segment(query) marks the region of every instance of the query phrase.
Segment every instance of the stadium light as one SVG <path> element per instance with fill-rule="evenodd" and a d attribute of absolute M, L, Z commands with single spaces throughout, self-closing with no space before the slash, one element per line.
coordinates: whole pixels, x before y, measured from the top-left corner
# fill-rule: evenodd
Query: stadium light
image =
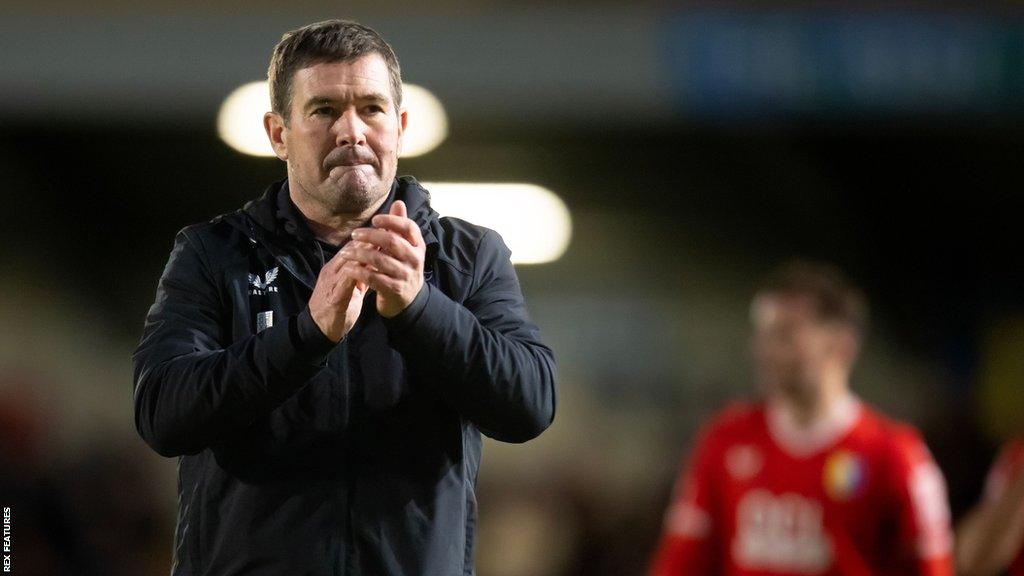
<path fill-rule="evenodd" d="M 411 157 L 423 155 L 431 151 L 440 145 L 448 135 L 448 120 L 443 106 L 438 98 L 428 90 L 418 85 L 404 83 L 402 88 L 403 94 L 403 105 L 408 112 L 408 121 L 406 130 L 403 137 L 401 157 Z"/>
<path fill-rule="evenodd" d="M 236 89 L 227 96 L 220 108 L 217 120 L 217 130 L 222 140 L 236 150 L 248 155 L 267 157 L 275 156 L 263 125 L 263 115 L 271 108 L 267 81 L 257 81 L 248 83 Z"/>
<path fill-rule="evenodd" d="M 552 262 L 561 257 L 567 249 L 571 236 L 572 226 L 570 213 L 564 202 L 553 192 L 538 185 L 522 183 L 467 183 L 434 182 L 422 184 L 430 191 L 432 207 L 442 215 L 457 217 L 496 230 L 502 237 L 512 252 L 512 262 L 518 264 L 536 264 Z"/>
<path fill-rule="evenodd" d="M 268 86 L 266 80 L 246 84 L 231 92 L 220 107 L 217 119 L 217 129 L 221 139 L 235 150 L 248 155 L 270 157 L 275 156 L 263 126 L 263 115 L 271 109 Z M 433 94 L 424 88 L 413 84 L 403 84 L 403 95 L 404 105 L 409 113 L 408 126 L 404 136 L 402 157 L 411 157 L 425 154 L 438 146 L 446 138 L 448 131 L 447 116 L 441 103 Z"/>

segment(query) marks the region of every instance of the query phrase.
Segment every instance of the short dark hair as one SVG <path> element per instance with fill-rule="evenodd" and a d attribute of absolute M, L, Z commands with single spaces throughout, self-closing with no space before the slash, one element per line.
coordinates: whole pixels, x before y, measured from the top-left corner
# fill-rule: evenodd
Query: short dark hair
<path fill-rule="evenodd" d="M 268 77 L 272 109 L 287 121 L 289 117 L 294 74 L 300 69 L 317 63 L 353 60 L 367 54 L 380 54 L 388 67 L 392 94 L 396 106 L 400 106 L 402 101 L 402 83 L 399 63 L 393 49 L 375 30 L 353 21 L 333 19 L 307 25 L 284 34 L 274 49 L 268 70 Z"/>
<path fill-rule="evenodd" d="M 781 265 L 768 275 L 758 288 L 757 295 L 790 295 L 809 296 L 814 300 L 816 312 L 819 320 L 844 324 L 853 328 L 858 336 L 863 336 L 868 329 L 869 313 L 867 300 L 862 290 L 851 282 L 839 268 L 831 264 L 794 260 Z"/>

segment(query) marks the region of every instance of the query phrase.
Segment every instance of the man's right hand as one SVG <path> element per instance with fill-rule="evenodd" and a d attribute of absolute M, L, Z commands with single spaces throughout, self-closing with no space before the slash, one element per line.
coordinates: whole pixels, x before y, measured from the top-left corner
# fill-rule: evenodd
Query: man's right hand
<path fill-rule="evenodd" d="M 361 309 L 364 295 L 367 288 L 365 284 L 350 277 L 342 270 L 345 261 L 340 252 L 322 267 L 308 305 L 313 319 L 323 334 L 336 343 L 342 340 L 358 319 Z"/>

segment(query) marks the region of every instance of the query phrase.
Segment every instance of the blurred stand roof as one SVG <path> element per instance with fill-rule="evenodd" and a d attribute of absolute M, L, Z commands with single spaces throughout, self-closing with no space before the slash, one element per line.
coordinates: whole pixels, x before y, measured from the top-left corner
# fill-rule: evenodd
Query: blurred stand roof
<path fill-rule="evenodd" d="M 1024 97 L 1024 8 L 1012 3 L 825 3 L 795 2 L 585 3 L 441 2 L 411 9 L 395 1 L 333 3 L 308 1 L 284 4 L 265 1 L 201 3 L 153 0 L 137 2 L 19 2 L 7 7 L 0 29 L 3 54 L 0 99 L 0 121 L 154 122 L 158 123 L 205 122 L 212 118 L 225 95 L 243 83 L 264 77 L 271 49 L 284 31 L 329 17 L 349 17 L 376 27 L 396 47 L 406 80 L 426 86 L 442 98 L 456 125 L 498 128 L 505 126 L 575 127 L 600 123 L 601 128 L 647 128 L 688 121 L 715 121 L 811 114 L 839 118 L 853 114 L 1015 114 Z"/>

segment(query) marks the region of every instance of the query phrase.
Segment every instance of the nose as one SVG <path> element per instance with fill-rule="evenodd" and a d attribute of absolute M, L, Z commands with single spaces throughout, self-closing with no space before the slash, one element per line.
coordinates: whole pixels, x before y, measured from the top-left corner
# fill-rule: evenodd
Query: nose
<path fill-rule="evenodd" d="M 354 146 L 366 144 L 365 137 L 366 125 L 357 113 L 353 110 L 348 110 L 340 115 L 333 126 L 335 132 L 336 142 L 336 146 Z"/>

